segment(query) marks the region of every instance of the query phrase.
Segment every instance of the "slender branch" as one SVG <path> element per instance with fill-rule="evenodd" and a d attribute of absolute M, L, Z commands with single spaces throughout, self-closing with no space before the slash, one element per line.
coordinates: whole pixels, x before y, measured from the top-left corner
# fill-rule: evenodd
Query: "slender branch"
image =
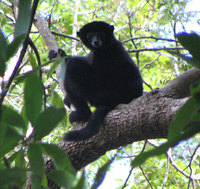
<path fill-rule="evenodd" d="M 123 189 L 125 188 L 131 175 L 134 168 L 135 167 L 131 167 L 131 170 L 129 172 L 128 177 L 127 177 L 125 182 L 122 188 Z"/>
<path fill-rule="evenodd" d="M 153 188 L 150 182 L 143 169 L 140 165 L 139 167 L 142 172 L 142 173 L 147 181 L 151 189 L 153 189 Z"/>
<path fill-rule="evenodd" d="M 175 50 L 182 50 L 185 48 L 181 47 L 165 47 L 161 48 L 148 48 L 142 49 L 128 50 L 129 53 L 136 53 L 144 51 L 160 51 Z"/>
<path fill-rule="evenodd" d="M 122 41 L 122 43 L 124 43 L 134 40 L 147 39 L 153 39 L 157 41 L 160 40 L 171 42 L 179 42 L 173 39 L 161 38 L 150 36 L 146 36 L 148 37 L 135 37 Z"/>
<path fill-rule="evenodd" d="M 64 34 L 52 31 L 51 32 L 52 34 L 63 37 L 67 38 L 78 41 L 79 42 L 81 41 L 77 38 Z"/>
<path fill-rule="evenodd" d="M 141 69 L 140 67 L 140 71 L 144 69 L 146 67 L 152 64 L 156 61 L 158 60 L 161 55 L 158 55 L 155 59 L 150 62 L 146 63 Z"/>

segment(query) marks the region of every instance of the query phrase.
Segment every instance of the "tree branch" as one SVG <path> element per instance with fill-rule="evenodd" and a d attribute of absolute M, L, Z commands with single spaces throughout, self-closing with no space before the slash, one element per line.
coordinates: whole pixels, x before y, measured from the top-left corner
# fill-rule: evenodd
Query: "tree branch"
<path fill-rule="evenodd" d="M 142 49 L 128 50 L 129 53 L 136 53 L 144 51 L 160 51 L 175 50 L 182 50 L 185 48 L 181 47 L 165 47 L 161 48 L 146 48 Z"/>
<path fill-rule="evenodd" d="M 135 37 L 122 41 L 122 43 L 125 43 L 133 40 L 148 39 L 153 39 L 157 41 L 159 40 L 171 42 L 179 42 L 173 39 L 161 38 L 160 38 L 152 36 L 144 36 L 142 37 Z"/>

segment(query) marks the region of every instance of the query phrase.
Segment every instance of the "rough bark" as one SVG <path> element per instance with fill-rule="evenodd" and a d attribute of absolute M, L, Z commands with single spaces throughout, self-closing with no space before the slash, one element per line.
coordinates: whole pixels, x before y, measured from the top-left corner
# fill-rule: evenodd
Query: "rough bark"
<path fill-rule="evenodd" d="M 64 149 L 69 156 L 74 167 L 78 170 L 82 168 L 97 159 L 108 151 L 140 140 L 160 138 L 166 138 L 169 126 L 176 114 L 178 110 L 187 100 L 190 94 L 189 91 L 189 87 L 191 83 L 200 78 L 200 72 L 196 69 L 192 69 L 173 80 L 164 87 L 143 95 L 142 97 L 134 100 L 129 105 L 120 105 L 108 114 L 102 127 L 97 135 L 86 141 L 78 142 L 65 142 L 63 141 L 58 144 L 60 148 Z M 35 24 L 49 49 L 58 49 L 58 45 L 52 36 L 48 36 L 52 34 L 51 33 L 45 23 L 39 15 L 37 15 Z M 46 170 L 47 172 L 55 168 L 51 160 L 50 160 L 46 162 Z M 76 129 L 83 126 L 83 124 L 77 124 Z M 30 183 L 25 188 L 31 188 Z M 52 184 L 49 180 L 50 185 Z"/>

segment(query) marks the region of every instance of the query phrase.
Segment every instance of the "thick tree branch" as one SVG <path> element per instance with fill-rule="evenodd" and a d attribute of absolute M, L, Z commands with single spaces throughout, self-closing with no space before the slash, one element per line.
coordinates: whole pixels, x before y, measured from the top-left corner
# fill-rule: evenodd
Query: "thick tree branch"
<path fill-rule="evenodd" d="M 157 91 L 154 93 L 150 93 L 146 94 L 127 105 L 120 105 L 110 112 L 106 118 L 103 126 L 97 135 L 86 141 L 78 142 L 61 142 L 59 145 L 66 151 L 70 158 L 75 168 L 79 169 L 85 166 L 98 158 L 106 152 L 112 149 L 138 141 L 148 139 L 163 138 L 167 138 L 168 128 L 172 120 L 175 116 L 177 111 L 187 100 L 187 98 L 180 99 L 176 99 L 161 97 L 159 92 Z"/>

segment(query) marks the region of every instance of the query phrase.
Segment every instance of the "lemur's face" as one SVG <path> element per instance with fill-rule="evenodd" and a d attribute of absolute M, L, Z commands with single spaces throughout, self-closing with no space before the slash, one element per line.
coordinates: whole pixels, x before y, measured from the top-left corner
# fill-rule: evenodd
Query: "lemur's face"
<path fill-rule="evenodd" d="M 113 36 L 114 26 L 104 22 L 100 21 L 94 21 L 92 22 L 87 24 L 82 27 L 77 33 L 77 34 L 80 38 L 83 44 L 91 50 L 105 50 L 108 48 L 112 41 Z"/>
<path fill-rule="evenodd" d="M 87 33 L 86 38 L 87 43 L 94 49 L 97 49 L 102 47 L 104 43 L 105 39 L 105 33 L 103 32 L 93 32 L 91 33 Z"/>

